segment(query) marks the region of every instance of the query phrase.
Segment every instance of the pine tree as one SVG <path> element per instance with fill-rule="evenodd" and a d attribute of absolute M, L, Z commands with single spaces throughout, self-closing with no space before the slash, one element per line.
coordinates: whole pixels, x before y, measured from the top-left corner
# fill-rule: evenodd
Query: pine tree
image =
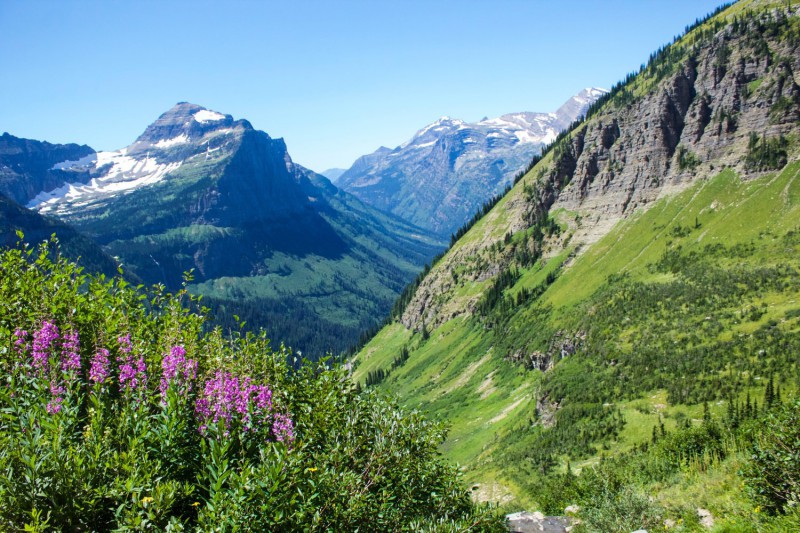
<path fill-rule="evenodd" d="M 774 378 L 771 373 L 768 383 L 766 384 L 764 401 L 765 405 L 765 408 L 769 409 L 773 406 L 775 398 L 774 389 Z"/>
<path fill-rule="evenodd" d="M 748 419 L 752 418 L 753 416 L 753 410 L 750 396 L 750 392 L 748 391 L 747 393 L 746 400 L 744 417 Z"/>

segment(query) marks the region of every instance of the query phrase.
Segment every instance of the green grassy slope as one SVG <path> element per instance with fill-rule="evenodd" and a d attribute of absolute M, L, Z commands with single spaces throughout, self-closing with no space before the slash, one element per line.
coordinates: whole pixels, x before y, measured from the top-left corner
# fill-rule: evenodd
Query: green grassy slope
<path fill-rule="evenodd" d="M 711 160 L 690 184 L 625 217 L 599 240 L 582 248 L 570 241 L 570 231 L 580 224 L 580 212 L 550 211 L 547 224 L 520 229 L 519 207 L 529 197 L 526 188 L 554 165 L 552 151 L 458 242 L 430 274 L 428 317 L 447 317 L 437 327 L 408 329 L 399 322 L 387 326 L 353 358 L 353 378 L 362 384 L 375 384 L 453 424 L 443 452 L 463 464 L 468 479 L 475 483 L 478 497 L 508 502 L 511 508 L 539 508 L 558 513 L 568 501 L 554 496 L 568 461 L 576 472 L 603 470 L 603 458 L 635 455 L 629 462 L 668 465 L 653 458 L 687 435 L 707 431 L 706 418 L 731 423 L 730 412 L 757 412 L 743 406 L 766 403 L 766 384 L 773 380 L 786 398 L 795 394 L 800 384 L 800 367 L 796 355 L 800 346 L 800 236 L 800 184 L 795 131 L 787 136 L 787 165 L 744 176 Z M 683 479 L 667 465 L 661 478 L 649 477 L 639 485 L 675 521 L 691 506 L 705 506 L 734 520 L 757 520 L 737 484 L 736 470 L 745 459 L 745 444 L 732 434 L 721 464 L 700 460 Z M 624 104 L 616 100 L 645 95 L 678 66 L 667 63 L 632 80 L 606 103 L 606 112 Z M 772 9 L 768 2 L 741 2 L 716 18 L 729 22 L 749 9 Z M 718 32 L 703 23 L 678 44 L 684 51 Z M 530 261 L 519 254 L 541 229 L 545 254 Z M 646 452 L 654 433 L 671 435 L 653 452 Z M 700 524 L 686 518 L 688 531 Z M 741 160 L 753 154 L 742 149 Z"/>
<path fill-rule="evenodd" d="M 428 340 L 396 323 L 385 328 L 357 355 L 354 379 L 362 382 L 379 368 L 390 371 L 381 386 L 453 424 L 445 454 L 467 466 L 467 478 L 486 487 L 488 496 L 501 499 L 509 493 L 517 497 L 519 504 L 530 504 L 526 479 L 534 479 L 541 462 L 560 461 L 569 455 L 577 466 L 595 463 L 601 452 L 622 452 L 649 440 L 652 427 L 664 419 L 668 430 L 676 428 L 679 419 L 699 419 L 702 399 L 721 403 L 731 395 L 742 402 L 748 393 L 763 403 L 763 380 L 776 371 L 787 394 L 798 387 L 797 363 L 790 357 L 762 365 L 756 357 L 741 365 L 716 359 L 720 351 L 757 354 L 756 344 L 775 348 L 800 339 L 800 262 L 796 255 L 800 222 L 800 163 L 793 163 L 781 172 L 743 183 L 730 170 L 662 202 L 618 227 L 574 262 L 545 292 L 537 305 L 516 311 L 501 327 L 486 331 L 478 319 L 456 319 L 429 333 Z M 592 414 L 584 427 L 599 436 L 582 448 L 563 443 L 546 443 L 531 423 L 544 415 L 535 398 L 545 390 L 590 411 L 611 403 L 625 421 L 619 431 L 600 436 L 599 427 L 615 415 Z M 655 350 L 670 344 L 664 359 L 664 384 L 679 380 L 672 363 L 679 359 L 684 371 L 698 364 L 701 385 L 691 398 L 672 398 L 662 386 L 642 378 L 650 371 L 628 361 L 629 375 L 608 375 L 596 370 L 605 357 L 618 360 L 639 350 Z M 536 345 L 540 332 L 579 331 L 597 344 L 598 356 L 567 357 L 546 374 L 507 361 L 519 349 L 547 351 L 547 345 Z M 712 302 L 702 299 L 706 292 L 721 291 L 733 278 L 737 286 L 760 275 L 764 282 Z M 609 307 L 609 294 L 630 291 L 628 306 L 608 308 L 602 322 L 590 311 L 597 306 Z M 512 293 L 542 277 L 542 271 L 533 267 L 507 292 Z M 657 291 L 680 283 L 695 284 L 696 293 L 674 295 Z M 741 382 L 734 390 L 720 389 L 715 377 L 736 374 Z M 525 456 L 534 445 L 549 450 L 547 461 Z M 393 363 L 405 345 L 411 351 L 407 360 L 392 370 Z M 695 364 L 695 347 L 705 347 L 711 355 Z M 644 380 L 643 386 L 614 386 L 620 380 Z M 658 317 L 646 304 L 653 300 L 665 306 Z M 729 344 L 733 337 L 745 339 L 742 348 Z M 655 341 L 646 332 L 660 327 Z M 719 279 L 701 276 L 717 270 Z M 671 299 L 682 303 L 676 308 L 667 307 Z M 602 332 L 593 330 L 593 321 L 603 327 Z M 613 329 L 617 321 L 628 324 Z M 604 400 L 590 397 L 588 390 Z"/>

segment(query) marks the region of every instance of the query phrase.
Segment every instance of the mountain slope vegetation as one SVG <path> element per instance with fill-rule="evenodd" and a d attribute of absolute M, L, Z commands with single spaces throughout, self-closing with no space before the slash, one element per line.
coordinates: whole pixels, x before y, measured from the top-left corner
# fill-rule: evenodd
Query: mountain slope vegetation
<path fill-rule="evenodd" d="M 757 514 L 767 504 L 751 479 L 744 479 L 754 501 L 738 489 L 737 469 L 747 470 L 753 438 L 800 386 L 796 344 L 800 339 L 800 268 L 795 250 L 800 220 L 798 144 L 800 29 L 796 8 L 779 2 L 742 1 L 698 22 L 588 110 L 588 118 L 560 136 L 496 205 L 470 227 L 405 298 L 394 319 L 353 357 L 354 380 L 397 393 L 409 404 L 452 422 L 453 430 L 443 446 L 446 454 L 463 464 L 480 497 L 560 514 L 568 504 L 580 503 L 584 530 L 625 531 L 646 527 L 700 528 L 697 507 L 745 531 L 784 527 L 797 518 L 787 506 L 787 517 L 774 519 Z"/>
<path fill-rule="evenodd" d="M 0 528 L 9 531 L 209 531 L 461 531 L 504 532 L 503 519 L 489 507 L 474 505 L 455 468 L 443 461 L 437 450 L 445 428 L 399 406 L 376 391 L 360 392 L 346 378 L 345 369 L 324 362 L 290 361 L 291 353 L 283 347 L 273 349 L 266 336 L 207 330 L 203 316 L 192 311 L 192 296 L 184 289 L 172 295 L 159 288 L 145 294 L 123 280 L 86 276 L 47 242 L 34 249 L 23 244 L 0 252 L 0 366 L 3 383 L 0 400 Z"/>

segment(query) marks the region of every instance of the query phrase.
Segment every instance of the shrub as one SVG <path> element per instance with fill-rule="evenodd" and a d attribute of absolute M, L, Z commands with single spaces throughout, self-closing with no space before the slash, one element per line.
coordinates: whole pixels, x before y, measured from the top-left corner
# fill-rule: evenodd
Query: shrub
<path fill-rule="evenodd" d="M 107 530 L 366 531 L 455 528 L 465 524 L 477 531 L 503 531 L 503 522 L 491 508 L 476 507 L 460 483 L 456 469 L 442 461 L 437 453 L 446 429 L 374 392 L 357 393 L 343 367 L 305 361 L 287 364 L 292 352 L 282 346 L 274 351 L 264 336 L 204 330 L 204 318 L 186 290 L 170 296 L 157 287 L 147 295 L 122 281 L 85 276 L 75 265 L 56 257 L 46 243 L 36 250 L 25 246 L 0 252 L 0 435 L 0 530 Z"/>
<path fill-rule="evenodd" d="M 753 498 L 767 509 L 774 512 L 785 511 L 790 507 L 796 508 L 800 502 L 800 400 L 795 399 L 768 413 L 762 423 L 752 431 L 752 442 L 750 459 L 742 472 L 747 489 Z"/>

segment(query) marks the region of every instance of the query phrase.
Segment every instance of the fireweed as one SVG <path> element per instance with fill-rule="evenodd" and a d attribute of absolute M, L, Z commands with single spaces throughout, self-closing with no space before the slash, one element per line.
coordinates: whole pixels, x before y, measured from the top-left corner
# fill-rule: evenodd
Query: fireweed
<path fill-rule="evenodd" d="M 240 428 L 244 434 L 264 429 L 272 440 L 290 445 L 295 439 L 293 422 L 289 414 L 273 411 L 273 392 L 268 385 L 255 383 L 249 376 L 239 376 L 217 369 L 211 379 L 206 379 L 197 397 L 194 409 L 198 431 L 204 436 L 210 436 L 209 426 L 220 428 L 222 437 L 230 437 L 232 428 Z M 36 378 L 47 380 L 50 396 L 44 409 L 49 415 L 56 415 L 62 411 L 68 386 L 81 377 L 80 343 L 77 331 L 71 328 L 63 337 L 54 321 L 44 320 L 40 328 L 34 331 L 31 348 L 26 330 L 17 327 L 13 334 L 14 348 L 22 365 L 29 367 Z M 162 406 L 166 406 L 168 392 L 172 386 L 180 396 L 185 397 L 193 392 L 193 384 L 197 379 L 198 362 L 186 356 L 186 348 L 176 344 L 163 356 L 161 366 L 162 370 L 159 388 Z M 117 337 L 118 347 L 117 369 L 120 391 L 128 394 L 129 401 L 133 392 L 144 393 L 148 382 L 147 368 L 144 356 L 134 353 L 131 334 L 124 334 Z M 98 386 L 110 383 L 113 372 L 113 361 L 108 348 L 97 348 L 89 363 L 85 381 L 88 385 Z M 31 352 L 30 360 L 26 360 L 29 348 Z M 138 393 L 136 403 L 142 399 Z"/>
<path fill-rule="evenodd" d="M 208 435 L 210 426 L 221 428 L 223 436 L 229 436 L 233 427 L 241 427 L 243 434 L 265 428 L 271 431 L 272 437 L 279 442 L 291 443 L 294 439 L 292 420 L 288 415 L 273 412 L 272 391 L 267 385 L 253 383 L 249 376 L 240 377 L 225 371 L 217 370 L 213 378 L 206 380 L 202 392 L 196 402 L 195 411 L 200 422 L 199 431 L 204 435 Z"/>
<path fill-rule="evenodd" d="M 197 363 L 194 359 L 186 358 L 186 351 L 183 346 L 173 346 L 169 353 L 165 355 L 162 361 L 162 376 L 160 384 L 160 390 L 163 403 L 166 403 L 167 394 L 171 385 L 176 387 L 180 394 L 186 394 L 191 392 L 192 382 L 196 379 L 197 367 Z"/>
<path fill-rule="evenodd" d="M 92 359 L 89 371 L 89 380 L 96 385 L 101 385 L 105 383 L 109 376 L 110 368 L 109 351 L 104 348 L 99 348 Z"/>
<path fill-rule="evenodd" d="M 130 334 L 118 337 L 120 358 L 121 360 L 119 368 L 119 381 L 120 389 L 131 394 L 138 390 L 143 390 L 147 383 L 146 366 L 143 356 L 136 357 L 133 351 Z"/>

